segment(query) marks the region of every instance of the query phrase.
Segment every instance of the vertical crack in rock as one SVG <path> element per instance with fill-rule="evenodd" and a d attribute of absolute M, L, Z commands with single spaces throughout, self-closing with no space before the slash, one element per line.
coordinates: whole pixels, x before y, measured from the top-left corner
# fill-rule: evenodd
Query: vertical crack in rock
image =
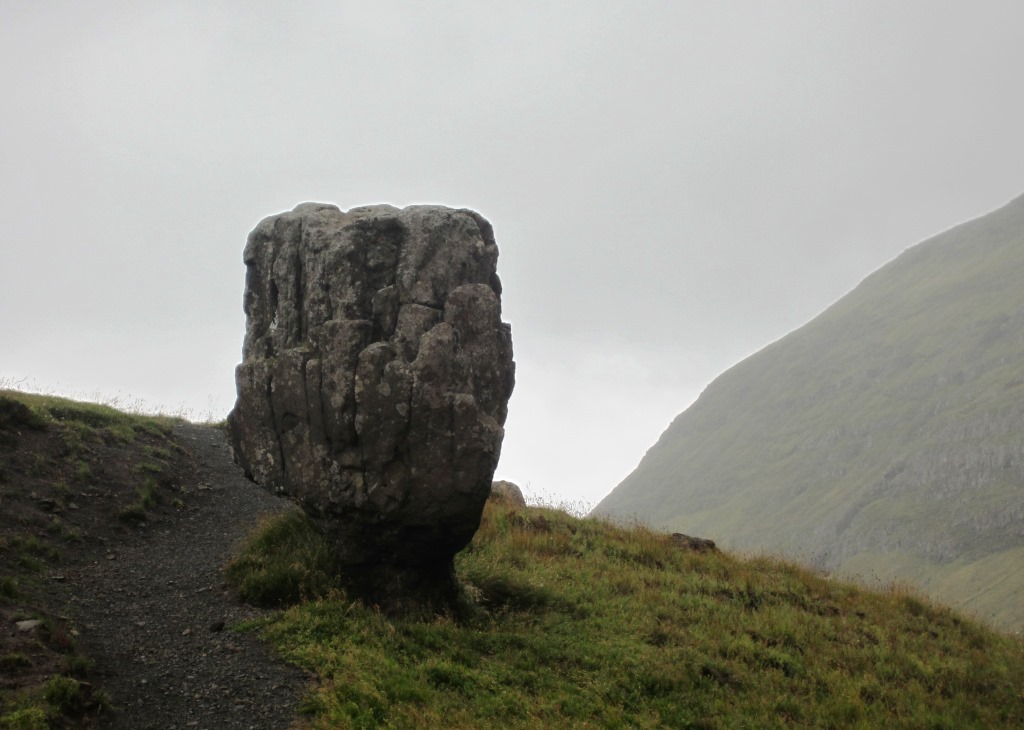
<path fill-rule="evenodd" d="M 270 440 L 273 444 L 277 453 L 278 461 L 277 468 L 283 472 L 286 470 L 286 456 L 284 446 L 277 429 L 278 420 L 274 409 L 273 386 L 273 375 L 268 373 L 266 380 L 266 391 L 265 396 L 270 418 L 270 423 L 274 424 L 275 428 L 273 432 L 269 434 Z M 252 469 L 246 468 L 246 474 L 252 473 Z M 271 480 L 264 478 L 265 482 Z"/>
<path fill-rule="evenodd" d="M 269 284 L 270 292 L 270 314 L 271 312 L 270 328 L 272 331 L 277 329 L 278 325 L 278 301 L 279 293 L 277 285 L 275 281 L 271 279 Z M 267 338 L 268 342 L 272 347 L 273 338 Z M 267 351 L 272 354 L 272 348 Z"/>
<path fill-rule="evenodd" d="M 292 302 L 295 309 L 296 324 L 295 343 L 301 343 L 304 337 L 305 329 L 304 323 L 305 309 L 305 299 L 303 289 L 303 268 L 305 264 L 303 253 L 306 230 L 306 224 L 304 219 L 300 219 L 296 244 L 294 254 L 293 272 L 294 278 L 294 296 Z"/>
<path fill-rule="evenodd" d="M 351 589 L 380 606 L 447 601 L 455 592 L 453 557 L 475 534 L 499 456 L 508 401 L 515 383 L 510 325 L 501 322 L 500 283 L 496 271 L 498 251 L 490 224 L 476 212 L 433 206 L 368 206 L 342 212 L 336 206 L 308 203 L 261 222 L 250 235 L 245 248 L 247 323 L 242 362 L 235 371 L 239 397 L 228 421 L 236 457 L 249 476 L 268 489 L 289 495 L 305 509 L 331 544 Z"/>

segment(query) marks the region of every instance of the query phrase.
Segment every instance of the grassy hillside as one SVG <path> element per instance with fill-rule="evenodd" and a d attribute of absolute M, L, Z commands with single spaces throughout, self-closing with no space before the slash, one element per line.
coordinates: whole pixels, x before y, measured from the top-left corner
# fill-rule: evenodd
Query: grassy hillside
<path fill-rule="evenodd" d="M 130 415 L 106 406 L 0 389 L 0 730 L 92 726 L 112 707 L 92 660 L 81 652 L 63 573 L 71 562 L 94 556 L 149 519 L 183 506 L 184 494 L 177 486 L 179 475 L 190 470 L 190 460 L 171 437 L 171 419 Z"/>
<path fill-rule="evenodd" d="M 907 250 L 812 322 L 732 368 L 712 383 L 691 408 L 678 416 L 634 471 L 594 511 L 599 514 L 638 517 L 655 525 L 712 538 L 728 546 L 789 554 L 827 570 L 868 579 L 908 579 L 945 602 L 958 605 L 1010 631 L 1024 628 L 1024 360 L 1024 196 L 1001 209 Z"/>
<path fill-rule="evenodd" d="M 261 632 L 286 658 L 313 671 L 319 680 L 297 725 L 327 728 L 632 727 L 728 728 L 857 727 L 1011 728 L 1024 724 L 1024 645 L 905 590 L 866 591 L 773 559 L 742 560 L 724 553 L 683 551 L 667 534 L 571 517 L 557 510 L 488 504 L 474 542 L 456 558 L 465 596 L 455 615 L 390 618 L 346 598 L 338 588 L 325 544 L 296 512 L 259 527 L 225 574 L 246 600 L 280 607 L 268 620 L 233 628 Z M 59 576 L 71 560 L 100 561 L 111 545 L 133 534 L 140 518 L 174 529 L 171 519 L 197 498 L 183 487 L 195 463 L 171 435 L 167 421 L 126 415 L 102 406 L 0 392 L 0 728 L 97 727 L 111 719 L 102 679 L 113 668 L 96 665 L 76 647 L 75 614 Z M 39 621 L 30 632 L 17 628 L 17 621 Z"/>
<path fill-rule="evenodd" d="M 539 728 L 799 728 L 1011 728 L 1024 724 L 1024 645 L 903 590 L 869 592 L 769 558 L 744 560 L 718 552 L 694 553 L 680 549 L 669 536 L 641 527 L 623 528 L 545 508 L 516 509 L 488 503 L 480 530 L 456 563 L 467 590 L 460 616 L 388 618 L 331 590 L 326 550 L 302 519 L 291 515 L 263 526 L 227 573 L 243 593 L 262 602 L 308 598 L 251 629 L 260 629 L 286 658 L 317 673 L 321 684 L 304 705 L 311 726 L 319 728 Z"/>

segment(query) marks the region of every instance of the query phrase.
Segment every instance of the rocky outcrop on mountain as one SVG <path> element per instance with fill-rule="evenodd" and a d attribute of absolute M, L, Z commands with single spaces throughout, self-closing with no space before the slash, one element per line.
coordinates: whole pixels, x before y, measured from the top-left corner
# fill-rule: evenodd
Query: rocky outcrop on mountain
<path fill-rule="evenodd" d="M 509 506 L 525 508 L 527 503 L 519 486 L 512 482 L 503 480 L 492 482 L 490 497 L 491 501 Z"/>
<path fill-rule="evenodd" d="M 328 539 L 353 589 L 377 603 L 444 600 L 455 588 L 451 559 L 476 532 L 498 458 L 514 375 L 510 326 L 501 321 L 500 284 L 496 271 L 498 251 L 490 224 L 476 212 L 433 206 L 369 206 L 342 212 L 335 206 L 309 203 L 262 221 L 249 236 L 244 255 L 247 272 L 244 307 L 247 319 L 242 362 L 236 370 L 238 399 L 228 421 L 236 456 L 249 478 L 299 503 Z"/>
<path fill-rule="evenodd" d="M 704 552 L 712 552 L 717 550 L 715 542 L 704 538 L 690 536 L 682 533 L 672 533 L 671 538 L 676 546 L 683 550 L 703 553 Z"/>

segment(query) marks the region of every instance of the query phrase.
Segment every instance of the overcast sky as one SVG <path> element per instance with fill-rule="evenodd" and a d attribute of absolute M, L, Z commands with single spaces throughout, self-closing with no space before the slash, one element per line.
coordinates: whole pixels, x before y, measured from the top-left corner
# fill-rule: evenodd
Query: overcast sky
<path fill-rule="evenodd" d="M 309 200 L 340 205 L 438 203 L 478 210 L 495 225 L 505 318 L 512 323 L 518 373 L 498 476 L 518 482 L 535 497 L 593 505 L 629 473 L 668 424 L 722 371 L 810 319 L 908 246 L 1024 193 L 1024 3 L 983 1 L 545 2 L 63 2 L 0 0 L 0 381 L 84 397 L 143 399 L 152 407 L 222 418 L 231 407 L 244 327 L 242 247 L 259 219 Z"/>

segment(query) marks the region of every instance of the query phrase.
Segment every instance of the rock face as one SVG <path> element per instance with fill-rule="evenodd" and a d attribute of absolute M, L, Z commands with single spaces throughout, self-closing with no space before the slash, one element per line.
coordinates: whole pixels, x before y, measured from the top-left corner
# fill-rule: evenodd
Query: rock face
<path fill-rule="evenodd" d="M 342 212 L 335 206 L 309 203 L 262 221 L 249 236 L 244 255 L 247 272 L 244 306 L 247 322 L 242 361 L 236 370 L 238 398 L 228 422 L 237 459 L 251 479 L 298 502 L 328 539 L 351 586 L 375 602 L 443 598 L 454 589 L 453 556 L 469 542 L 477 528 L 500 452 L 508 401 L 514 385 L 511 330 L 500 318 L 500 283 L 495 271 L 498 253 L 490 224 L 476 212 L 432 206 L 369 206 Z"/>

